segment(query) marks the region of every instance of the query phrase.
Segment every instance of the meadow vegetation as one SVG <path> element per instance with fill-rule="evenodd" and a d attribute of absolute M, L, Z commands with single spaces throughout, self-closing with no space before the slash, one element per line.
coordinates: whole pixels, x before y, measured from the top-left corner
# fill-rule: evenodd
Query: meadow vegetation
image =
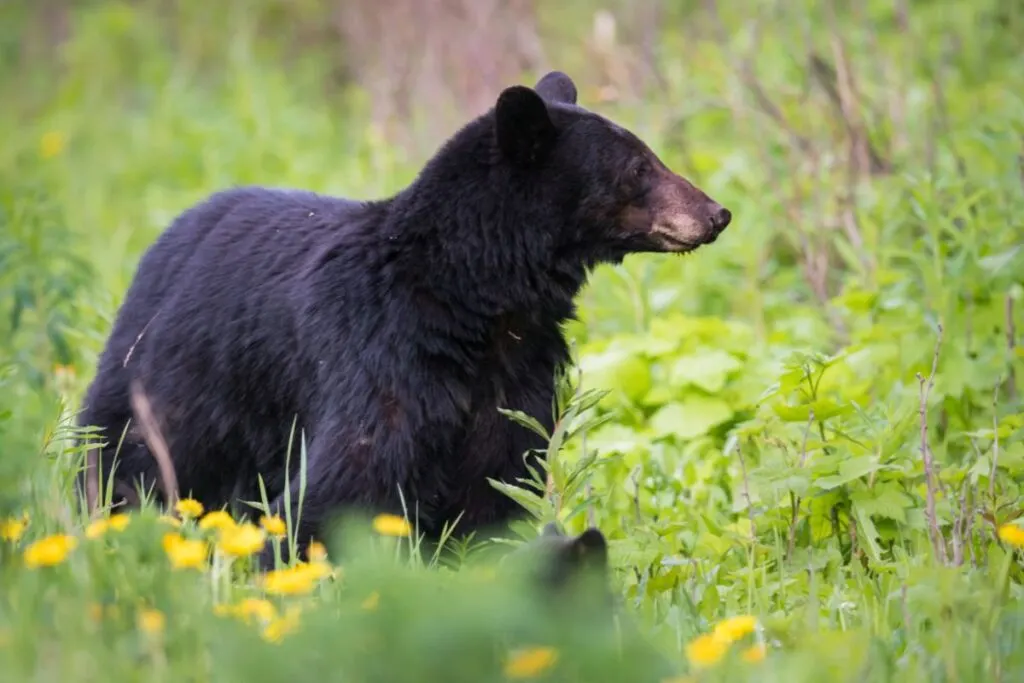
<path fill-rule="evenodd" d="M 176 510 L 87 516 L 71 485 L 82 458 L 73 416 L 140 254 L 177 213 L 214 190 L 245 183 L 300 187 L 361 198 L 384 196 L 409 182 L 423 158 L 390 143 L 370 121 L 366 92 L 326 74 L 333 53 L 322 39 L 297 50 L 288 21 L 311 21 L 313 2 L 164 3 L 99 0 L 73 3 L 61 41 L 48 50 L 39 11 L 56 3 L 4 3 L 0 11 L 0 597 L 0 670 L 4 681 L 501 681 L 1024 681 L 1024 138 L 1024 4 L 996 0 L 722 3 L 667 2 L 659 36 L 660 80 L 643 93 L 614 96 L 582 76 L 580 102 L 634 129 L 663 159 L 733 211 L 733 224 L 715 244 L 683 259 L 641 255 L 595 272 L 569 329 L 578 363 L 566 376 L 546 472 L 504 488 L 533 514 L 524 538 L 552 519 L 573 533 L 595 524 L 609 537 L 618 615 L 611 620 L 586 601 L 551 602 L 469 545 L 436 562 L 409 562 L 398 549 L 415 541 L 401 519 L 360 520 L 344 546 L 260 578 L 251 571 L 251 554 L 267 536 L 287 543 L 290 519 L 227 516 L 183 501 Z M 576 75 L 594 7 L 539 2 L 553 66 Z"/>

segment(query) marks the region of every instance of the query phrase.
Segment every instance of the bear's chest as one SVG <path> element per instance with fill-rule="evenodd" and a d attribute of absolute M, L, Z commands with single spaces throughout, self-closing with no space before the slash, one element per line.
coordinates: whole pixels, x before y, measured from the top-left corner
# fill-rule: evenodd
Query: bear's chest
<path fill-rule="evenodd" d="M 567 359 L 566 347 L 557 323 L 546 322 L 526 311 L 502 316 L 493 323 L 484 351 L 480 368 L 480 376 L 493 390 L 494 396 L 500 403 L 508 394 L 527 387 L 553 386 L 555 368 Z"/>

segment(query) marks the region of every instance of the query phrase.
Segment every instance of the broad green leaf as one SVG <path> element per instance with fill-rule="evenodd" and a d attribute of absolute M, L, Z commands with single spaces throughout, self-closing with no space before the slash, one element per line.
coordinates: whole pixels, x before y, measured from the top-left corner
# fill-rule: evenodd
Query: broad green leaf
<path fill-rule="evenodd" d="M 706 350 L 680 357 L 672 364 L 669 373 L 669 380 L 674 386 L 682 387 L 693 385 L 709 393 L 715 394 L 721 391 L 724 387 L 729 374 L 742 367 L 742 363 L 729 353 L 718 350 Z"/>
<path fill-rule="evenodd" d="M 650 441 L 634 429 L 618 424 L 607 424 L 587 435 L 587 446 L 605 453 L 617 453 L 628 454 L 648 448 Z"/>
<path fill-rule="evenodd" d="M 579 365 L 585 385 L 601 389 L 621 392 L 633 402 L 637 402 L 650 390 L 652 382 L 648 360 L 638 354 L 618 349 L 611 349 L 598 354 L 586 355 L 581 358 Z M 602 400 L 601 405 L 608 405 L 607 401 Z"/>
<path fill-rule="evenodd" d="M 914 505 L 914 499 L 899 489 L 898 485 L 890 485 L 883 487 L 878 487 L 874 490 L 858 491 L 851 494 L 851 498 L 856 506 L 866 514 L 894 520 L 902 523 L 906 522 L 906 510 Z"/>
<path fill-rule="evenodd" d="M 829 490 L 860 478 L 872 472 L 885 468 L 885 466 L 868 456 L 853 458 L 849 458 L 842 461 L 839 466 L 838 474 L 831 476 L 820 477 L 814 481 L 815 485 L 824 490 Z"/>
<path fill-rule="evenodd" d="M 821 399 L 810 403 L 794 406 L 782 404 L 773 404 L 772 409 L 782 419 L 789 422 L 808 422 L 812 409 L 816 422 L 850 412 L 852 408 L 848 405 L 841 405 L 833 401 L 825 399 Z"/>
<path fill-rule="evenodd" d="M 853 513 L 857 522 L 858 530 L 857 538 L 862 547 L 866 547 L 873 562 L 877 563 L 881 563 L 881 550 L 877 543 L 879 535 L 870 515 L 856 503 L 853 504 Z"/>
<path fill-rule="evenodd" d="M 978 259 L 978 265 L 992 274 L 1001 270 L 1014 261 L 1021 249 L 1021 245 L 1015 245 L 1010 249 Z"/>
<path fill-rule="evenodd" d="M 724 401 L 717 398 L 692 395 L 679 402 L 668 405 L 657 411 L 650 419 L 650 425 L 656 437 L 673 436 L 680 439 L 692 439 L 703 435 L 733 417 L 735 411 Z"/>

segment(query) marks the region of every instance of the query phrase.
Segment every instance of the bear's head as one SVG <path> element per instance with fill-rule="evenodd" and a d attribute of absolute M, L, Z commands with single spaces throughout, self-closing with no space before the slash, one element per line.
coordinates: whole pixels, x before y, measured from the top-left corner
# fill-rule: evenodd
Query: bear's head
<path fill-rule="evenodd" d="M 561 72 L 552 72 L 541 78 L 534 88 L 518 85 L 506 88 L 499 95 L 494 110 L 494 131 L 497 149 L 517 187 L 525 184 L 536 207 L 540 205 L 549 217 L 557 216 L 560 234 L 551 236 L 562 257 L 577 257 L 589 265 L 601 261 L 617 262 L 631 252 L 687 253 L 714 241 L 731 222 L 731 212 L 684 178 L 670 170 L 647 145 L 634 134 L 612 122 L 577 105 L 577 90 L 571 79 Z"/>
<path fill-rule="evenodd" d="M 539 536 L 515 550 L 509 558 L 512 564 L 525 567 L 535 584 L 543 590 L 557 593 L 563 591 L 578 580 L 596 580 L 604 594 L 609 571 L 607 542 L 603 534 L 596 528 L 589 528 L 577 536 L 567 536 L 555 523 L 548 523 Z"/>

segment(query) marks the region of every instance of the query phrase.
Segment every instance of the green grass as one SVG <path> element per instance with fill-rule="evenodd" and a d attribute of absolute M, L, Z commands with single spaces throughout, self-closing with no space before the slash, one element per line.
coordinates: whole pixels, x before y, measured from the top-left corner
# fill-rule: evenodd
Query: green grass
<path fill-rule="evenodd" d="M 215 613 L 263 592 L 245 557 L 229 563 L 219 554 L 207 570 L 173 570 L 161 541 L 168 529 L 151 508 L 133 516 L 127 528 L 91 540 L 70 483 L 82 455 L 73 448 L 72 418 L 140 254 L 174 215 L 212 191 L 243 182 L 299 187 L 356 197 L 378 197 L 404 186 L 419 167 L 371 130 L 365 93 L 323 79 L 331 46 L 313 41 L 297 55 L 286 29 L 288 13 L 309 22 L 314 3 L 183 3 L 172 23 L 158 4 L 99 1 L 76 3 L 62 50 L 18 61 L 21 36 L 36 37 L 31 3 L 7 3 L 0 11 L 0 328 L 0 519 L 30 515 L 21 539 L 0 541 L 0 670 L 5 681 L 268 681 L 316 678 L 344 681 L 498 681 L 513 649 L 551 646 L 559 656 L 539 680 L 658 681 L 674 675 L 709 681 L 1012 681 L 1024 678 L 1024 551 L 998 538 L 998 528 L 1020 523 L 1024 460 L 1024 59 L 1019 49 L 1024 6 L 995 0 L 908 3 L 906 28 L 895 3 L 872 0 L 853 12 L 828 3 L 725 3 L 669 8 L 662 22 L 661 65 L 668 86 L 634 99 L 599 105 L 582 43 L 591 12 L 577 2 L 544 9 L 551 56 L 580 82 L 582 103 L 633 128 L 669 164 L 734 211 L 734 223 L 718 242 L 684 259 L 641 255 L 595 273 L 580 299 L 581 319 L 568 327 L 580 361 L 572 382 L 609 393 L 574 420 L 552 450 L 554 487 L 544 498 L 510 489 L 541 521 L 555 518 L 576 533 L 591 520 L 609 537 L 620 615 L 609 622 L 579 603 L 551 604 L 512 577 L 488 578 L 488 560 L 469 552 L 465 568 L 406 563 L 390 538 L 358 534 L 335 576 L 304 596 L 270 596 L 278 615 L 302 608 L 282 643 L 266 642 L 266 626 Z M 685 646 L 725 617 L 755 615 L 768 656 L 758 664 L 742 661 L 743 642 L 715 667 L 696 671 Z M 79 539 L 67 560 L 53 567 L 25 567 L 29 544 L 59 532 Z M 867 139 L 885 172 L 854 171 Z M 146 609 L 165 615 L 162 630 L 144 629 Z M 186 524 L 189 538 L 210 535 Z M 361 606 L 376 591 L 377 609 Z"/>

